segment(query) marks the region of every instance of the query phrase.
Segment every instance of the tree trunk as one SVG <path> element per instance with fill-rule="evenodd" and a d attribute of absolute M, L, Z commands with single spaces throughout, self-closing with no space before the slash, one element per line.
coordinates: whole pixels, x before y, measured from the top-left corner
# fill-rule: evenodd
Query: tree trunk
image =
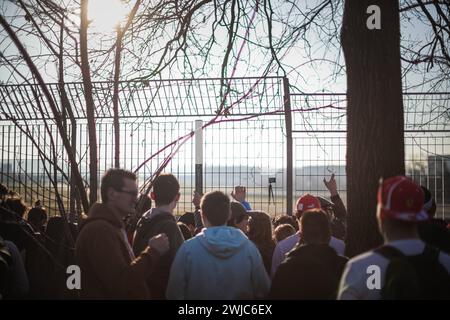
<path fill-rule="evenodd" d="M 122 48 L 122 44 L 123 38 L 126 32 L 130 26 L 134 18 L 141 3 L 141 0 L 137 0 L 133 8 L 128 17 L 128 19 L 124 27 L 117 26 L 117 33 L 115 53 L 114 74 L 113 102 L 113 119 L 115 148 L 114 151 L 114 167 L 119 169 L 120 165 L 120 134 L 119 111 L 119 88 L 120 68 Z"/>
<path fill-rule="evenodd" d="M 88 0 L 81 0 L 80 27 L 80 47 L 81 67 L 85 98 L 89 140 L 89 186 L 90 190 L 89 195 L 89 199 L 90 205 L 94 204 L 97 200 L 98 185 L 97 176 L 98 172 L 97 155 L 97 144 L 95 118 L 95 108 L 92 89 L 92 82 L 90 74 L 90 70 L 88 54 L 88 46 L 87 31 L 88 27 L 87 10 Z"/>
<path fill-rule="evenodd" d="M 49 90 L 37 68 L 30 57 L 28 53 L 10 26 L 0 14 L 0 23 L 8 34 L 18 49 L 36 80 L 46 98 L 53 115 L 55 123 L 59 133 L 71 164 L 76 162 L 76 156 L 72 149 L 64 127 L 62 119 L 55 102 Z M 84 188 L 80 173 L 77 166 L 73 166 L 73 174 L 76 177 L 75 182 L 80 193 L 80 201 L 85 212 L 89 210 L 88 200 L 85 193 L 81 192 Z"/>
<path fill-rule="evenodd" d="M 348 125 L 347 142 L 347 150 L 348 228 L 346 243 L 346 254 L 351 257 L 380 245 L 382 240 L 377 228 L 376 215 L 376 194 L 380 177 L 387 177 L 404 174 L 404 128 L 401 75 L 399 5 L 398 0 L 385 1 L 381 0 L 346 0 L 341 35 L 341 40 L 347 69 L 347 121 Z M 377 5 L 381 10 L 381 29 L 369 30 L 365 23 L 371 14 L 366 13 L 369 5 Z"/>
<path fill-rule="evenodd" d="M 114 136 L 114 142 L 115 140 L 114 149 L 114 167 L 119 169 L 120 165 L 120 134 L 119 111 L 119 84 L 120 68 L 122 45 L 122 38 L 123 34 L 119 26 L 117 29 L 117 35 L 115 55 L 114 74 L 113 104 L 113 114 Z"/>

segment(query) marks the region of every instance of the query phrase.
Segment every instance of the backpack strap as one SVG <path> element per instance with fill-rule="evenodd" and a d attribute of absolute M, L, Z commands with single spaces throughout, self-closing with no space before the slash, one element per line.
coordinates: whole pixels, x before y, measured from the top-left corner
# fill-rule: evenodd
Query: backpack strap
<path fill-rule="evenodd" d="M 401 258 L 406 256 L 401 252 L 401 251 L 396 248 L 392 246 L 387 245 L 383 245 L 374 250 L 377 253 L 381 255 L 390 261 L 391 260 L 395 258 Z M 437 248 L 430 246 L 427 243 L 421 255 L 423 255 L 427 260 L 432 261 L 438 261 L 440 252 Z"/>
<path fill-rule="evenodd" d="M 422 254 L 427 260 L 434 261 L 438 261 L 440 252 L 439 249 L 432 246 L 429 246 L 427 243 Z"/>

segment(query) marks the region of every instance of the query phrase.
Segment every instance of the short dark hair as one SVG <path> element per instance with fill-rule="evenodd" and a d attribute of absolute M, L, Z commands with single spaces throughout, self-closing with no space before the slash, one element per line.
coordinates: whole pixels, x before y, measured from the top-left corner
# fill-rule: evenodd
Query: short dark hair
<path fill-rule="evenodd" d="M 9 193 L 9 189 L 4 185 L 1 182 L 0 184 L 0 197 L 2 197 L 8 194 Z"/>
<path fill-rule="evenodd" d="M 137 201 L 137 205 L 136 209 L 140 211 L 139 212 L 135 212 L 140 216 L 151 209 L 152 203 L 151 198 L 146 194 L 141 194 L 138 199 Z"/>
<path fill-rule="evenodd" d="M 277 243 L 296 233 L 296 229 L 290 224 L 286 223 L 285 224 L 281 224 L 279 225 L 275 228 L 273 237 L 276 243 Z"/>
<path fill-rule="evenodd" d="M 21 198 L 16 197 L 12 197 L 7 199 L 6 198 L 5 205 L 6 207 L 18 215 L 19 215 L 22 219 L 27 210 L 27 206 L 26 205 Z"/>
<path fill-rule="evenodd" d="M 230 215 L 230 200 L 227 195 L 220 191 L 215 191 L 207 193 L 203 196 L 200 205 L 202 214 L 208 221 L 212 226 L 218 226 L 225 225 Z"/>
<path fill-rule="evenodd" d="M 276 216 L 272 221 L 274 228 L 276 228 L 280 225 L 284 224 L 288 224 L 292 226 L 295 230 L 296 232 L 298 229 L 298 223 L 295 216 L 284 214 L 282 215 Z"/>
<path fill-rule="evenodd" d="M 327 214 L 323 210 L 319 209 L 314 209 L 312 210 L 308 210 L 303 213 L 300 222 L 301 233 L 301 237 L 302 243 L 309 244 L 317 244 L 326 242 L 328 243 L 331 237 L 331 232 L 330 223 Z"/>
<path fill-rule="evenodd" d="M 185 224 L 188 226 L 190 225 L 195 226 L 195 217 L 194 219 L 195 214 L 192 212 L 186 212 L 186 213 L 182 215 L 178 218 L 178 222 L 180 222 Z"/>
<path fill-rule="evenodd" d="M 43 208 L 33 207 L 28 213 L 28 221 L 34 223 L 39 223 L 43 220 L 47 221 L 47 212 L 45 208 Z"/>
<path fill-rule="evenodd" d="M 249 218 L 250 217 L 244 206 L 241 203 L 233 201 L 230 204 L 231 215 L 230 216 L 227 224 L 230 226 L 234 226 L 235 227 L 238 223 L 242 222 L 245 218 Z"/>
<path fill-rule="evenodd" d="M 156 205 L 167 205 L 171 203 L 176 197 L 180 190 L 180 186 L 178 181 L 176 177 L 172 174 L 168 173 L 163 173 L 156 178 L 153 183 L 153 191 Z"/>
<path fill-rule="evenodd" d="M 101 194 L 102 202 L 107 202 L 108 200 L 107 192 L 110 187 L 114 189 L 119 191 L 123 188 L 124 184 L 124 179 L 130 179 L 136 181 L 137 177 L 133 172 L 122 169 L 114 168 L 106 171 L 102 178 L 101 183 Z"/>
<path fill-rule="evenodd" d="M 65 234 L 64 231 L 64 221 L 62 217 L 60 216 L 52 216 L 48 221 L 45 233 L 54 243 L 58 243 L 63 240 Z"/>

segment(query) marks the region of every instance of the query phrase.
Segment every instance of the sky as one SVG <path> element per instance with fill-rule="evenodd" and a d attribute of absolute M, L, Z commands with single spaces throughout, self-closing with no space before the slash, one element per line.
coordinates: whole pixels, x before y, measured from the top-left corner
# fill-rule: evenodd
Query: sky
<path fill-rule="evenodd" d="M 284 64 L 289 66 L 286 70 L 291 83 L 295 88 L 299 88 L 303 92 L 345 92 L 345 73 L 337 77 L 332 76 L 335 71 L 335 64 L 330 62 L 337 60 L 339 64 L 344 65 L 343 56 L 337 41 L 327 41 L 325 35 L 320 35 L 323 39 L 319 39 L 318 28 L 313 28 L 307 35 L 309 41 L 312 45 L 311 52 L 314 62 L 309 62 L 305 42 L 301 39 L 287 52 L 281 51 L 280 55 Z M 122 20 L 135 2 L 131 1 L 126 5 L 119 0 L 97 0 L 89 2 L 89 18 L 92 22 L 89 29 L 95 33 L 114 34 L 114 21 Z M 267 60 L 267 53 L 252 49 L 250 53 L 245 46 L 240 56 L 241 60 L 235 64 L 235 60 L 231 59 L 228 77 L 234 72 L 234 76 L 260 76 L 261 63 Z M 430 31 L 429 27 L 414 19 L 410 20 L 402 19 L 402 39 L 406 42 L 423 39 Z M 46 49 L 33 36 L 21 34 L 21 38 L 31 56 L 46 53 Z M 217 46 L 211 55 L 217 57 L 212 60 L 212 68 L 208 68 L 208 76 L 212 77 L 219 76 L 220 65 L 223 54 L 223 47 Z M 47 82 L 56 82 L 57 68 L 56 63 L 41 63 L 41 70 Z M 267 26 L 254 20 L 254 29 L 250 30 L 249 34 L 250 40 L 257 40 L 263 34 L 267 34 Z M 1 10 L 7 17 L 19 11 L 15 5 L 6 0 L 0 6 Z M 423 82 L 423 73 L 418 75 L 411 75 L 404 81 L 405 87 L 414 86 Z M 16 53 L 14 46 L 7 41 L 1 41 L 0 46 L 1 50 L 4 55 Z M 66 69 L 67 81 L 79 78 L 79 70 L 72 68 L 67 62 Z M 210 33 L 210 25 L 207 21 L 203 28 L 198 30 L 198 37 L 207 37 Z M 0 81 L 7 82 L 18 82 L 10 78 L 11 72 L 1 71 L 0 76 Z M 226 29 L 219 29 L 217 36 L 218 42 L 223 45 L 226 41 Z M 274 22 L 273 31 L 274 36 L 280 35 L 283 29 L 281 24 Z M 90 48 L 98 47 L 97 37 L 91 36 Z M 318 1 L 306 1 L 299 4 L 309 8 Z M 298 18 L 294 15 L 289 17 L 291 23 L 298 22 Z M 418 86 L 414 91 L 425 91 L 427 86 Z M 124 52 L 124 60 L 133 59 L 130 55 Z M 171 67 L 172 77 L 181 76 L 181 73 L 177 74 Z M 240 35 L 244 36 L 247 29 L 241 28 Z M 0 33 L 1 40 L 6 36 L 3 29 Z M 237 41 L 236 45 L 238 50 L 242 41 Z M 25 20 L 19 19 L 14 23 L 19 24 Z M 194 65 L 200 62 L 193 57 Z M 248 14 L 252 13 L 252 8 L 247 8 Z M 285 11 L 289 7 L 284 7 L 278 10 Z M 20 69 L 26 75 L 26 68 Z M 126 69 L 128 65 L 121 66 Z M 233 71 L 234 64 L 237 68 Z M 73 21 L 79 21 L 75 17 Z M 315 61 L 321 58 L 321 62 Z M 3 70 L 3 63 L 0 67 Z M 39 60 L 35 60 L 39 65 Z M 275 69 L 271 74 L 275 74 Z"/>

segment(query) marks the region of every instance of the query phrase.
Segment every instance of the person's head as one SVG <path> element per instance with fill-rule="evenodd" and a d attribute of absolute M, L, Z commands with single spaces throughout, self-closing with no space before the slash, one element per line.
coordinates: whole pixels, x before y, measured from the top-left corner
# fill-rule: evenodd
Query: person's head
<path fill-rule="evenodd" d="M 192 233 L 190 229 L 187 225 L 182 222 L 178 221 L 177 224 L 182 234 L 183 234 L 184 240 L 188 240 L 188 239 L 192 238 Z"/>
<path fill-rule="evenodd" d="M 245 233 L 247 234 L 248 230 L 249 220 L 249 215 L 245 208 L 241 203 L 233 201 L 230 205 L 231 211 L 231 215 L 227 223 L 228 226 L 232 226 L 239 229 Z"/>
<path fill-rule="evenodd" d="M 58 216 L 54 216 L 54 217 L 49 218 L 45 232 L 46 235 L 52 240 L 56 243 L 57 243 L 61 242 L 64 237 L 65 232 L 64 231 L 64 222 L 62 217 Z"/>
<path fill-rule="evenodd" d="M 315 209 L 321 209 L 320 201 L 317 198 L 310 194 L 305 194 L 298 199 L 296 205 L 296 210 L 295 215 L 297 219 L 300 219 L 303 213 L 304 212 L 308 210 Z"/>
<path fill-rule="evenodd" d="M 152 203 L 150 196 L 145 194 L 141 194 L 138 199 L 137 201 L 136 214 L 137 217 L 141 217 L 143 214 L 151 209 Z"/>
<path fill-rule="evenodd" d="M 377 218 L 380 231 L 386 240 L 395 239 L 417 238 L 417 222 L 429 220 L 428 214 L 423 210 L 424 202 L 424 193 L 420 186 L 410 179 L 403 176 L 395 176 L 382 181 L 379 187 L 377 197 Z"/>
<path fill-rule="evenodd" d="M 298 229 L 298 223 L 295 217 L 291 215 L 284 214 L 273 218 L 273 221 L 272 221 L 274 229 L 283 224 L 287 224 L 291 225 L 294 229 L 296 232 Z"/>
<path fill-rule="evenodd" d="M 331 238 L 331 232 L 329 220 L 327 214 L 323 210 L 319 209 L 311 209 L 313 210 L 308 210 L 303 213 L 300 220 L 300 224 L 301 240 L 302 244 L 328 244 Z"/>
<path fill-rule="evenodd" d="M 27 206 L 26 205 L 22 200 L 21 198 L 16 197 L 12 197 L 5 200 L 5 206 L 10 210 L 15 213 L 22 219 L 27 210 Z"/>
<path fill-rule="evenodd" d="M 274 231 L 274 235 L 273 237 L 275 242 L 277 243 L 281 241 L 294 234 L 295 234 L 296 230 L 291 224 L 285 223 L 286 224 L 281 224 L 276 227 Z"/>
<path fill-rule="evenodd" d="M 436 209 L 436 203 L 430 191 L 426 187 L 422 186 L 421 185 L 422 190 L 424 193 L 424 204 L 423 208 L 427 213 L 430 219 L 432 219 L 435 217 Z"/>
<path fill-rule="evenodd" d="M 214 191 L 208 193 L 203 196 L 200 205 L 200 211 L 203 223 L 206 227 L 211 226 L 222 226 L 226 224 L 229 219 L 231 213 L 230 204 L 230 200 L 227 195 L 220 191 Z"/>
<path fill-rule="evenodd" d="M 134 213 L 138 195 L 137 178 L 135 174 L 126 170 L 113 168 L 115 169 L 109 169 L 104 175 L 101 182 L 101 195 L 103 203 L 115 209 L 123 218 L 129 214 Z"/>
<path fill-rule="evenodd" d="M 28 212 L 28 216 L 27 221 L 32 225 L 33 229 L 37 232 L 42 232 L 43 228 L 47 221 L 47 212 L 45 208 L 43 207 L 34 207 Z"/>
<path fill-rule="evenodd" d="M 178 181 L 176 177 L 172 174 L 167 173 L 163 173 L 156 178 L 153 183 L 153 190 L 151 193 L 151 197 L 157 207 L 164 206 L 168 206 L 171 211 L 175 208 L 180 198 L 180 186 Z"/>
<path fill-rule="evenodd" d="M 192 234 L 194 234 L 195 230 L 195 224 L 194 213 L 192 212 L 186 212 L 186 213 L 180 216 L 178 220 L 178 222 L 180 222 L 184 224 L 188 227 Z"/>
<path fill-rule="evenodd" d="M 250 219 L 249 217 L 248 235 L 249 239 L 256 243 L 260 243 L 261 244 L 266 243 L 273 242 L 272 235 L 272 226 L 270 216 L 264 212 L 260 211 L 249 211 Z"/>
<path fill-rule="evenodd" d="M 8 196 L 9 190 L 6 186 L 1 183 L 0 184 L 0 199 L 3 199 L 7 194 Z"/>

